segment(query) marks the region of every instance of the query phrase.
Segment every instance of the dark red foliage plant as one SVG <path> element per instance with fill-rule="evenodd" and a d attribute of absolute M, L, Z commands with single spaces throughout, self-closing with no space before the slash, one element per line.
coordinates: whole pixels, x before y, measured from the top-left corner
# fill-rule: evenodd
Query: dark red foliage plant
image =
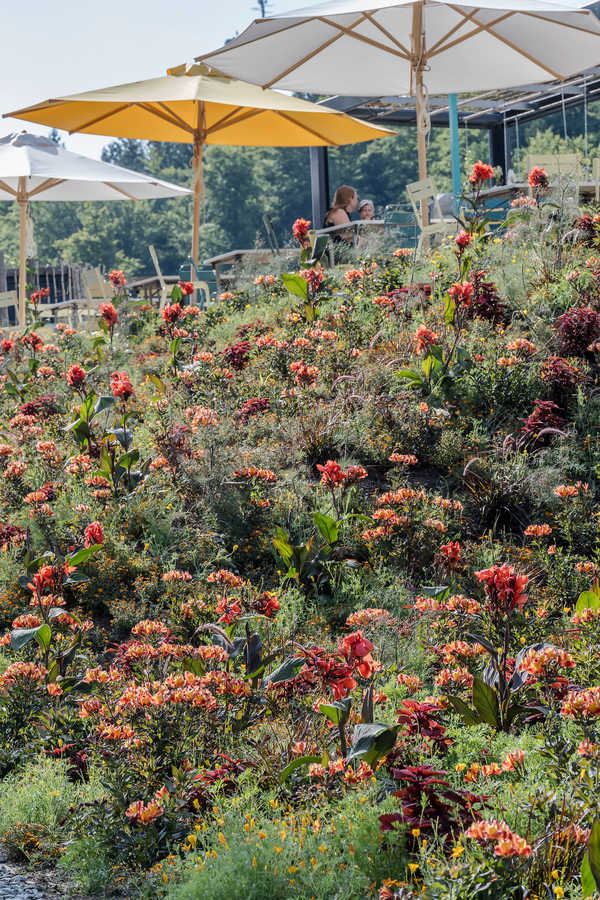
<path fill-rule="evenodd" d="M 239 341 L 236 343 L 225 347 L 223 351 L 223 357 L 226 364 L 236 371 L 242 371 L 248 364 L 250 356 L 251 344 L 247 341 Z"/>
<path fill-rule="evenodd" d="M 391 766 L 388 770 L 388 775 L 394 781 L 403 785 L 392 794 L 399 800 L 400 809 L 397 813 L 384 814 L 379 817 L 381 831 L 391 830 L 399 824 L 407 828 L 407 840 L 416 845 L 417 836 L 412 834 L 413 830 L 428 835 L 436 834 L 446 843 L 481 817 L 474 807 L 482 805 L 487 798 L 460 790 L 454 790 L 446 779 L 446 772 L 426 765 L 399 768 Z"/>
<path fill-rule="evenodd" d="M 572 307 L 558 318 L 554 324 L 554 328 L 558 336 L 560 353 L 565 356 L 583 356 L 590 344 L 600 337 L 600 314 L 590 307 Z"/>

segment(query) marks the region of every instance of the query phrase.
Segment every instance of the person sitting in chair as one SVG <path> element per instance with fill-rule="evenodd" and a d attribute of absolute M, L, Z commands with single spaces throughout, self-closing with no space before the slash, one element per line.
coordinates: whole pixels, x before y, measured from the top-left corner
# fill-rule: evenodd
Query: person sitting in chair
<path fill-rule="evenodd" d="M 361 200 L 358 206 L 358 211 L 360 218 L 364 221 L 369 221 L 373 220 L 375 211 L 373 202 L 369 199 L 365 199 Z"/>
<path fill-rule="evenodd" d="M 350 214 L 356 210 L 358 205 L 358 196 L 356 190 L 352 187 L 343 185 L 336 190 L 331 208 L 327 212 L 324 220 L 323 227 L 326 228 L 343 225 L 351 221 Z M 348 231 L 342 231 L 331 233 L 332 240 L 336 242 L 343 241 L 349 243 L 353 243 L 354 236 L 353 232 L 350 228 Z"/>

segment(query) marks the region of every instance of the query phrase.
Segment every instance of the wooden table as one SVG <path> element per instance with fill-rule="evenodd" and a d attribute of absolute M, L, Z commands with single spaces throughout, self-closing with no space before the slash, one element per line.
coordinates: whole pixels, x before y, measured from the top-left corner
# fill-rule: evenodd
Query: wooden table
<path fill-rule="evenodd" d="M 160 297 L 161 291 L 161 284 L 157 275 L 153 276 L 129 280 L 126 282 L 126 287 L 137 294 L 141 291 L 144 299 L 150 301 L 156 297 Z M 163 281 L 170 286 L 179 283 L 179 276 L 175 275 L 163 275 Z"/>
<path fill-rule="evenodd" d="M 514 199 L 519 195 L 529 193 L 529 185 L 525 182 L 518 182 L 509 184 L 496 186 L 487 190 L 482 191 L 480 196 L 491 201 L 497 199 L 498 201 L 510 199 Z M 596 194 L 596 182 L 580 182 L 578 186 L 579 193 L 582 198 L 588 202 L 595 198 Z"/>
<path fill-rule="evenodd" d="M 221 291 L 223 286 L 223 275 L 221 270 L 224 265 L 235 265 L 240 263 L 248 256 L 258 257 L 263 256 L 266 261 L 273 258 L 273 252 L 268 248 L 254 248 L 250 249 L 235 249 L 204 260 L 204 265 L 210 266 L 214 269 L 217 285 L 217 291 Z M 284 250 L 282 255 L 288 255 L 296 251 L 288 251 Z"/>

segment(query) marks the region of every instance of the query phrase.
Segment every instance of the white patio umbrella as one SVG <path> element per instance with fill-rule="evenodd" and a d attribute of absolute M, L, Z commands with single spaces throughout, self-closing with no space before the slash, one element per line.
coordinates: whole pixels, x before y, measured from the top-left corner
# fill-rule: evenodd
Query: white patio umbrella
<path fill-rule="evenodd" d="M 583 9 L 586 0 L 485 0 L 475 6 L 460 0 L 376 0 L 369 6 L 362 0 L 336 0 L 253 22 L 242 34 L 217 51 L 196 57 L 225 73 L 270 88 L 358 96 L 415 95 L 418 132 L 419 178 L 426 177 L 427 93 L 455 93 L 505 88 L 528 83 L 562 78 L 600 63 L 600 22 L 591 11 Z"/>
<path fill-rule="evenodd" d="M 133 200 L 184 197 L 191 193 L 188 189 L 133 171 L 79 155 L 66 150 L 45 137 L 24 132 L 0 138 L 0 200 L 15 200 L 20 206 L 19 322 L 22 326 L 25 321 L 26 287 L 26 266 L 28 234 L 28 203 L 39 201 L 86 201 Z"/>

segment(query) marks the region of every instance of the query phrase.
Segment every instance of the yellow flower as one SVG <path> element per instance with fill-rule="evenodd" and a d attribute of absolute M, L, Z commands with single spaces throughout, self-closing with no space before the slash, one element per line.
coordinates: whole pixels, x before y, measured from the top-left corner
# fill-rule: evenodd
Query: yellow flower
<path fill-rule="evenodd" d="M 458 763 L 455 767 L 455 769 L 457 772 L 461 772 L 465 770 L 466 768 L 466 764 L 462 763 Z"/>
<path fill-rule="evenodd" d="M 420 829 L 421 828 L 413 828 L 411 831 L 412 836 L 417 837 L 419 837 L 421 832 Z"/>
<path fill-rule="evenodd" d="M 465 848 L 462 844 L 458 843 L 457 843 L 453 849 L 452 852 L 452 856 L 453 858 L 457 858 L 463 853 Z"/>
<path fill-rule="evenodd" d="M 559 874 L 558 870 L 554 869 L 553 871 L 552 869 L 551 875 L 552 879 L 556 880 L 559 878 Z"/>
<path fill-rule="evenodd" d="M 274 849 L 276 853 L 278 853 L 282 852 L 283 848 L 281 847 L 275 846 Z"/>
<path fill-rule="evenodd" d="M 557 885 L 556 884 L 553 888 L 556 897 L 560 899 L 564 897 L 564 890 L 561 886 Z"/>
<path fill-rule="evenodd" d="M 410 863 L 409 862 L 408 867 L 412 875 L 418 868 L 418 864 L 414 863 Z"/>

